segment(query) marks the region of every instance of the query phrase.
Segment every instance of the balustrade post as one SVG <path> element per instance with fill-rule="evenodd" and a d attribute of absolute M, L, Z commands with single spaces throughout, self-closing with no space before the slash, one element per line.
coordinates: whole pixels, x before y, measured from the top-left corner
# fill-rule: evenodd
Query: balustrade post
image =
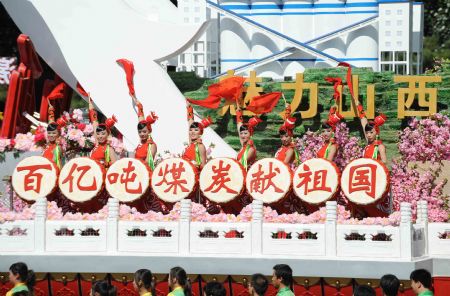
<path fill-rule="evenodd" d="M 252 217 L 251 226 L 252 240 L 251 245 L 252 245 L 251 249 L 253 255 L 262 255 L 263 236 L 262 238 L 263 228 L 263 202 L 259 200 L 253 200 L 252 205 Z"/>
<path fill-rule="evenodd" d="M 35 252 L 40 253 L 45 252 L 46 240 L 46 230 L 47 208 L 47 199 L 44 197 L 37 199 L 35 203 L 35 211 L 34 228 Z"/>
<path fill-rule="evenodd" d="M 326 211 L 325 234 L 325 239 L 326 257 L 336 257 L 337 253 L 337 201 L 326 201 Z"/>
<path fill-rule="evenodd" d="M 182 201 L 181 199 L 181 204 L 179 224 L 179 253 L 184 255 L 189 254 L 190 250 L 189 245 L 190 247 L 190 236 L 191 204 L 191 200 L 187 199 L 183 199 Z"/>
<path fill-rule="evenodd" d="M 412 259 L 412 242 L 412 212 L 410 203 L 402 202 L 400 209 L 401 213 L 400 230 L 400 239 L 401 257 L 407 259 Z"/>
<path fill-rule="evenodd" d="M 117 252 L 118 248 L 118 234 L 119 212 L 119 200 L 115 198 L 109 198 L 108 203 L 107 232 L 106 236 L 107 240 L 107 253 L 113 253 Z"/>

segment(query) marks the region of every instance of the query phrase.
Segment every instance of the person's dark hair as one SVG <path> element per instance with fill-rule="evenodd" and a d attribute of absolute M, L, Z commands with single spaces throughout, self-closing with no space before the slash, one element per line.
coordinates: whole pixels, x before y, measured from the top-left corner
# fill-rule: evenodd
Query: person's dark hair
<path fill-rule="evenodd" d="M 218 282 L 208 282 L 205 286 L 204 291 L 206 295 L 207 296 L 226 296 L 226 290 L 222 284 Z"/>
<path fill-rule="evenodd" d="M 376 127 L 371 123 L 369 123 L 365 125 L 364 131 L 367 132 L 372 130 Z"/>
<path fill-rule="evenodd" d="M 193 122 L 190 126 L 190 128 L 199 128 L 200 127 L 198 122 Z"/>
<path fill-rule="evenodd" d="M 325 120 L 321 125 L 322 129 L 331 129 L 332 128 Z"/>
<path fill-rule="evenodd" d="M 49 123 L 47 126 L 46 130 L 49 131 L 57 131 L 58 129 L 58 125 L 56 123 L 52 122 L 53 123 Z"/>
<path fill-rule="evenodd" d="M 13 296 L 31 296 L 32 294 L 30 292 L 26 291 L 18 291 L 20 292 L 16 292 L 11 295 Z"/>
<path fill-rule="evenodd" d="M 367 285 L 359 285 L 355 287 L 353 292 L 353 296 L 376 296 L 375 290 L 371 287 Z"/>
<path fill-rule="evenodd" d="M 431 289 L 432 283 L 432 278 L 430 272 L 424 269 L 416 269 L 418 270 L 414 270 L 410 275 L 410 280 L 414 281 L 415 282 L 420 282 L 425 288 L 430 289 Z"/>
<path fill-rule="evenodd" d="M 181 267 L 173 267 L 170 271 L 169 275 L 171 279 L 176 279 L 179 285 L 183 287 L 185 296 L 191 296 L 191 285 L 189 279 L 187 278 L 187 274 L 185 270 Z"/>
<path fill-rule="evenodd" d="M 138 131 L 139 131 L 147 127 L 147 124 L 145 122 L 141 122 L 137 124 L 137 127 Z"/>
<path fill-rule="evenodd" d="M 18 275 L 18 279 L 22 282 L 25 283 L 29 290 L 31 294 L 36 283 L 36 278 L 35 274 L 33 270 L 29 270 L 26 264 L 22 262 L 18 262 L 13 264 L 12 264 L 9 269 L 13 275 Z"/>
<path fill-rule="evenodd" d="M 105 280 L 102 281 L 98 281 L 94 283 L 92 287 L 92 291 L 93 293 L 97 293 L 101 296 L 117 296 L 117 288 L 111 285 Z"/>
<path fill-rule="evenodd" d="M 246 131 L 248 131 L 249 130 L 247 125 L 241 125 L 239 129 L 239 132 Z"/>
<path fill-rule="evenodd" d="M 135 272 L 134 277 L 134 281 L 139 289 L 140 288 L 142 287 L 151 292 L 152 295 L 156 295 L 155 284 L 153 280 L 153 276 L 151 271 L 147 269 L 140 269 Z"/>
<path fill-rule="evenodd" d="M 264 296 L 268 288 L 268 282 L 267 278 L 263 275 L 259 273 L 255 274 L 253 274 L 251 278 L 251 285 L 253 288 L 253 289 L 258 296 Z"/>
<path fill-rule="evenodd" d="M 293 281 L 292 270 L 290 266 L 285 264 L 278 264 L 274 266 L 273 269 L 277 278 L 282 278 L 282 282 L 284 285 L 289 287 L 291 285 Z"/>
<path fill-rule="evenodd" d="M 96 131 L 96 132 L 100 132 L 107 131 L 107 129 L 106 125 L 102 124 L 101 124 L 97 126 Z"/>
<path fill-rule="evenodd" d="M 284 129 L 280 129 L 279 132 L 280 137 L 281 136 L 286 135 L 288 134 L 286 130 Z"/>
<path fill-rule="evenodd" d="M 387 274 L 383 276 L 382 277 L 380 281 L 380 287 L 382 288 L 383 292 L 386 296 L 397 296 L 400 285 L 400 282 L 398 278 L 394 275 L 390 274 Z"/>

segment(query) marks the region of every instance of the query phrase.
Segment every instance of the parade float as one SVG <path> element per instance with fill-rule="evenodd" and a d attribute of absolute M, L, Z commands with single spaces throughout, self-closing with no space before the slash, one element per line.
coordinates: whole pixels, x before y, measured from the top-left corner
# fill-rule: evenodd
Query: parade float
<path fill-rule="evenodd" d="M 441 73 L 419 76 L 394 76 L 391 81 L 399 84 L 396 97 L 398 119 L 406 118 L 404 127 L 397 126 L 399 156 L 388 163 L 382 163 L 378 145 L 367 158 L 358 137 L 350 133 L 351 122 L 369 118 L 378 129 L 387 119 L 375 113 L 375 83 L 366 87 L 364 105 L 359 103 L 358 76 L 346 65 L 326 81 L 331 95 L 327 103 L 319 102 L 319 82 L 305 82 L 303 73 L 298 73 L 295 81 L 273 84 L 270 92 L 258 89 L 256 72 L 242 78 L 231 71 L 219 80 L 207 82 L 196 98 L 188 100 L 197 108 L 188 107 L 188 125 L 184 111 L 185 99 L 158 65 L 145 66 L 177 52 L 191 41 L 203 26 L 187 29 L 148 59 L 127 47 L 117 47 L 82 62 L 69 45 L 80 37 L 93 38 L 95 31 L 87 33 L 89 27 L 59 28 L 61 20 L 47 1 L 36 1 L 34 6 L 21 6 L 24 2 L 2 1 L 25 35 L 19 36 L 20 66 L 11 76 L 0 141 L 1 169 L 5 182 L 0 205 L 0 271 L 6 272 L 11 262 L 24 261 L 40 274 L 35 295 L 88 295 L 92 281 L 107 278 L 119 288 L 120 295 L 134 295 L 131 272 L 143 267 L 150 268 L 156 275 L 158 294 L 167 294 L 167 271 L 173 266 L 183 266 L 190 273 L 194 294 L 200 295 L 203 284 L 211 280 L 223 282 L 231 295 L 244 295 L 249 276 L 256 272 L 270 274 L 275 263 L 288 263 L 294 271 L 295 295 L 351 295 L 354 285 L 364 283 L 379 289 L 379 277 L 392 272 L 402 280 L 401 295 L 411 295 L 409 273 L 418 267 L 432 271 L 436 295 L 444 295 L 450 281 L 450 259 L 449 188 L 447 182 L 450 154 L 450 119 L 438 109 Z M 279 140 L 270 142 L 271 155 L 252 159 L 245 144 L 238 155 L 211 127 L 207 115 L 220 106 L 220 117 L 228 112 L 236 116 L 238 131 L 249 131 L 258 146 L 257 134 L 271 133 L 268 126 L 272 117 L 292 139 L 281 160 L 274 145 L 279 146 Z M 59 75 L 45 83 L 39 113 L 33 105 L 34 81 L 42 72 L 37 52 Z M 139 122 L 152 132 L 152 142 L 158 143 L 158 153 L 146 152 L 141 160 L 137 156 Z M 331 132 L 333 141 L 312 129 L 300 131 L 295 126 L 295 116 L 304 123 L 321 117 L 322 113 Z M 99 148 L 97 133 L 100 122 L 94 109 L 110 117 L 104 125 L 109 134 L 107 148 L 97 160 L 91 151 Z M 198 120 L 205 149 L 202 154 L 188 136 L 191 121 Z M 69 108 L 72 90 L 91 103 L 88 113 Z M 46 157 L 51 123 L 58 129 L 62 156 L 54 146 L 50 157 Z M 127 35 L 126 24 L 109 24 L 121 38 Z M 0 295 L 9 289 L 6 274 L 0 274 Z M 21 17 L 24 8 L 37 22 L 32 25 Z M 307 110 L 302 102 L 304 89 L 310 90 Z M 56 40 L 39 39 L 53 31 Z M 334 143 L 338 146 L 331 160 L 327 159 Z M 318 105 L 330 107 L 330 112 L 318 112 Z M 145 20 L 137 19 L 129 26 L 141 26 Z M 290 149 L 294 150 L 291 161 L 285 162 Z M 65 29 L 71 32 L 70 38 L 60 35 Z M 61 46 L 55 49 L 44 43 L 53 42 Z M 154 111 L 160 118 L 143 116 Z M 227 81 L 240 82 L 225 89 Z M 448 79 L 448 68 L 439 70 Z M 145 82 L 146 77 L 158 77 L 150 83 Z M 192 145 L 193 157 L 186 153 Z M 127 38 L 138 38 L 133 31 Z M 96 70 L 83 68 L 87 63 Z M 117 44 L 119 36 L 108 45 Z M 252 123 L 255 113 L 259 119 Z M 117 130 L 109 131 L 115 123 Z"/>

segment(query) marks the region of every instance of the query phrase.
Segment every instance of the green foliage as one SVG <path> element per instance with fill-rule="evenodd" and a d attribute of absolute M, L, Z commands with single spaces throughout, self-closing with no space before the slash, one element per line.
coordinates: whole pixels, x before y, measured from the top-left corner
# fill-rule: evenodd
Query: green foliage
<path fill-rule="evenodd" d="M 182 92 L 186 92 L 196 90 L 200 88 L 206 79 L 198 77 L 195 73 L 196 72 L 168 72 L 169 75 L 173 81 L 180 90 Z"/>

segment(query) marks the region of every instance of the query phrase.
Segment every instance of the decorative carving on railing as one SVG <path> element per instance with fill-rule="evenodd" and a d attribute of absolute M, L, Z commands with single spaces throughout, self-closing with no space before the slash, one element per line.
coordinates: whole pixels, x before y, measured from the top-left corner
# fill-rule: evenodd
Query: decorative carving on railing
<path fill-rule="evenodd" d="M 450 239 L 450 230 L 446 230 L 445 232 L 441 233 L 439 233 L 439 239 Z"/>
<path fill-rule="evenodd" d="M 87 227 L 86 229 L 81 231 L 80 235 L 83 236 L 100 236 L 100 232 L 99 234 L 100 229 L 97 229 L 97 230 L 91 227 Z"/>
<path fill-rule="evenodd" d="M 146 237 L 147 235 L 147 230 L 142 230 L 138 228 L 135 228 L 131 230 L 127 230 L 127 236 L 132 237 Z"/>
<path fill-rule="evenodd" d="M 315 233 L 310 232 L 312 231 L 304 231 L 300 233 L 297 233 L 297 238 L 301 240 L 317 240 L 317 232 Z"/>
<path fill-rule="evenodd" d="M 59 229 L 55 230 L 55 236 L 74 236 L 75 234 L 73 229 L 70 229 L 66 227 L 62 227 L 58 230 Z"/>
<path fill-rule="evenodd" d="M 236 230 L 231 230 L 229 231 L 224 233 L 224 237 L 227 238 L 244 238 L 244 231 L 240 232 L 239 232 Z"/>
<path fill-rule="evenodd" d="M 374 241 L 392 241 L 392 233 L 391 235 L 387 235 L 386 233 L 381 232 L 374 235 L 370 235 L 372 236 L 371 240 Z"/>
<path fill-rule="evenodd" d="M 163 228 L 157 230 L 155 231 L 151 231 L 153 232 L 152 236 L 155 237 L 172 237 L 172 230 L 167 230 Z"/>
<path fill-rule="evenodd" d="M 27 229 L 23 229 L 19 227 L 13 227 L 13 228 L 9 230 L 8 229 L 4 229 L 6 230 L 5 233 L 8 236 L 27 236 Z"/>
<path fill-rule="evenodd" d="M 352 232 L 349 234 L 345 234 L 345 240 L 350 241 L 364 241 L 366 240 L 365 235 L 367 234 L 360 234 L 356 232 Z"/>
<path fill-rule="evenodd" d="M 292 239 L 292 233 L 290 232 L 288 233 L 282 230 L 278 231 L 274 233 L 272 233 L 272 239 Z"/>
<path fill-rule="evenodd" d="M 219 231 L 206 230 L 204 231 L 200 231 L 199 233 L 199 237 L 202 238 L 219 238 Z"/>

